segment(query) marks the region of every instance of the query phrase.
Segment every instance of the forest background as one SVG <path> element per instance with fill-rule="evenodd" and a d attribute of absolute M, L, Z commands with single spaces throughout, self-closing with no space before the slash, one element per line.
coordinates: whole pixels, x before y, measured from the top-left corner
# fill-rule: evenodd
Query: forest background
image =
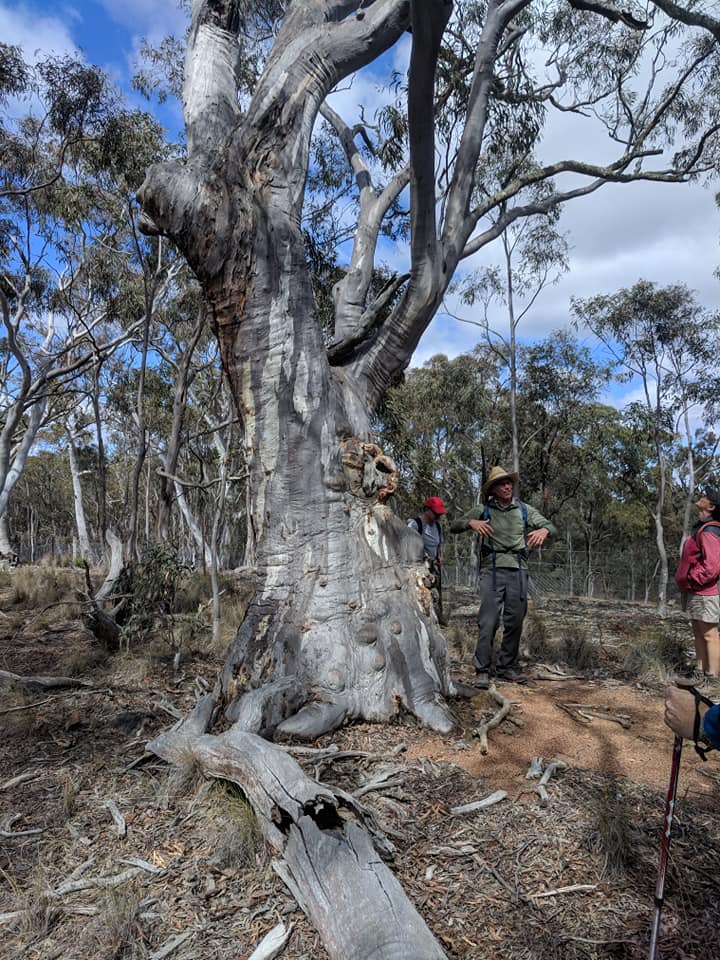
<path fill-rule="evenodd" d="M 92 4 L 62 26 L 37 11 L 35 32 L 46 48 L 3 46 L 0 79 L 3 91 L 2 252 L 4 308 L 0 394 L 0 548 L 25 562 L 102 560 L 109 528 L 138 556 L 151 544 L 171 545 L 181 562 L 201 568 L 243 566 L 246 535 L 244 469 L 236 419 L 222 379 L 218 351 L 194 277 L 169 243 L 140 235 L 136 192 L 151 161 L 183 155 L 178 107 L 182 9 L 147 25 L 149 42 L 128 39 L 128 19 L 138 26 L 139 10 L 125 9 L 126 22 L 102 30 L 103 5 Z M 661 610 L 673 589 L 669 572 L 691 522 L 694 490 L 716 482 L 718 318 L 709 255 L 687 262 L 699 210 L 710 225 L 718 215 L 706 184 L 651 185 L 663 191 L 664 221 L 672 221 L 672 258 L 692 279 L 692 286 L 672 278 L 656 246 L 646 242 L 647 268 L 633 277 L 618 269 L 616 286 L 591 287 L 588 236 L 603 263 L 603 227 L 590 198 L 563 211 L 507 230 L 488 255 L 464 269 L 416 352 L 414 365 L 389 396 L 375 423 L 376 439 L 402 471 L 395 507 L 402 517 L 415 516 L 425 495 L 442 495 L 452 516 L 478 502 L 482 460 L 521 469 L 521 494 L 557 523 L 562 535 L 533 562 L 538 590 L 658 601 Z M 323 212 L 350 196 L 353 185 L 324 129 L 318 131 L 309 187 L 314 199 L 303 226 L 313 261 L 315 294 L 330 330 L 330 290 L 343 271 L 347 223 Z M 393 54 L 383 106 L 369 83 L 338 93 L 345 103 L 369 96 L 392 149 L 392 84 L 403 54 Z M 400 276 L 408 226 L 400 216 L 385 238 L 377 288 Z M 446 548 L 448 581 L 472 585 L 476 567 L 472 542 L 451 539 Z M 104 64 L 121 37 L 128 56 L 124 68 L 114 53 L 111 80 L 71 40 L 73 26 Z M 7 38 L 28 20 L 26 7 L 3 7 Z M 631 206 L 625 210 L 629 233 L 649 218 Z M 132 63 L 134 89 L 129 89 L 122 72 Z M 621 204 L 631 186 L 613 187 Z M 684 205 L 683 225 L 672 214 Z"/>

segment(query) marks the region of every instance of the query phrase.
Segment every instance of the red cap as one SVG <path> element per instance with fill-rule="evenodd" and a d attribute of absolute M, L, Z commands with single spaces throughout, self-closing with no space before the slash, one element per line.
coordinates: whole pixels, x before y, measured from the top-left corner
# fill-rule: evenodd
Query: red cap
<path fill-rule="evenodd" d="M 437 515 L 442 515 L 447 513 L 443 500 L 439 497 L 429 497 L 423 504 L 423 508 L 429 508 Z"/>

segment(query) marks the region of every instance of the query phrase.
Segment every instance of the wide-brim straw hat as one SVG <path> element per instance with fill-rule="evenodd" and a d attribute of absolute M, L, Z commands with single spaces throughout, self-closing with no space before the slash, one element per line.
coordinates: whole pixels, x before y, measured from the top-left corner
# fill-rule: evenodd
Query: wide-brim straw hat
<path fill-rule="evenodd" d="M 481 489 L 483 498 L 485 498 L 494 485 L 505 480 L 511 480 L 514 484 L 518 479 L 518 474 L 507 471 L 499 466 L 493 466 L 490 470 L 487 478 Z"/>

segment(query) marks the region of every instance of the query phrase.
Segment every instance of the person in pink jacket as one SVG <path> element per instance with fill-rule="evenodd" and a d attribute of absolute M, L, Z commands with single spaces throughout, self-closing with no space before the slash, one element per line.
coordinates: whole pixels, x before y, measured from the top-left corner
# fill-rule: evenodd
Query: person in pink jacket
<path fill-rule="evenodd" d="M 683 594 L 683 605 L 689 615 L 694 638 L 697 662 L 696 683 L 706 687 L 717 685 L 720 669 L 720 636 L 718 628 L 720 617 L 720 590 L 718 584 L 720 577 L 720 492 L 713 488 L 706 488 L 695 505 L 700 516 L 683 546 L 680 561 L 675 576 L 678 585 Z"/>

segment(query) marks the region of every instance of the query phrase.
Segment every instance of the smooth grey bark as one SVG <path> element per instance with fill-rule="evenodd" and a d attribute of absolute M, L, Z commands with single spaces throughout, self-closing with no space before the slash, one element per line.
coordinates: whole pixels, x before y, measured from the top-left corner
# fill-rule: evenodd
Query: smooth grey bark
<path fill-rule="evenodd" d="M 92 560 L 93 553 L 88 532 L 82 486 L 81 475 L 75 443 L 76 429 L 73 416 L 69 416 L 66 422 L 67 446 L 73 494 L 73 501 L 79 552 L 80 557 L 87 560 Z"/>

